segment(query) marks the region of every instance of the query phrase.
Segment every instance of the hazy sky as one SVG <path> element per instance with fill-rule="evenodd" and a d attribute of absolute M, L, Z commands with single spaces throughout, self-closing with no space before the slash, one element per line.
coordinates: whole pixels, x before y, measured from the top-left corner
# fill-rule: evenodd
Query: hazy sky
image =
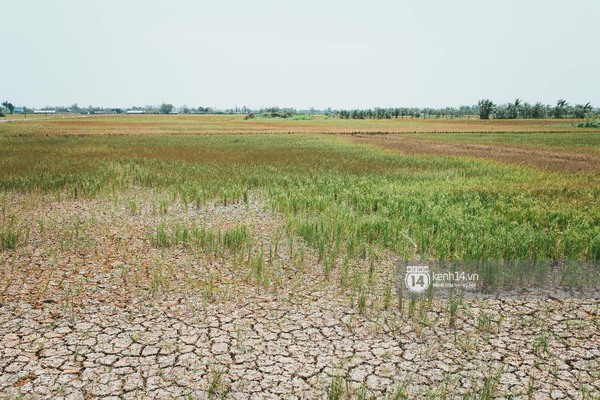
<path fill-rule="evenodd" d="M 229 107 L 246 105 L 250 107 L 272 106 L 354 108 L 398 106 L 455 106 L 474 103 L 486 96 L 501 104 L 520 97 L 529 102 L 541 101 L 554 104 L 558 98 L 566 98 L 571 104 L 590 101 L 600 107 L 600 1 L 514 0 L 328 1 L 292 0 L 156 1 L 71 0 L 5 1 L 0 4 L 0 97 L 21 106 L 70 105 L 128 106 L 167 103 L 178 105 Z"/>

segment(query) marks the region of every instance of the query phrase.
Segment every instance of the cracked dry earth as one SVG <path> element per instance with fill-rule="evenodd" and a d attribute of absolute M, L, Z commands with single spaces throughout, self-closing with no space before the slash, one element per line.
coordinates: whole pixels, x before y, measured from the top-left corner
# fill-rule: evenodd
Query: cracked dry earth
<path fill-rule="evenodd" d="M 17 249 L 0 253 L 2 264 L 0 308 L 0 397 L 5 398 L 263 398 L 325 398 L 336 381 L 347 398 L 430 398 L 492 395 L 496 398 L 582 399 L 600 397 L 599 299 L 508 299 L 465 300 L 451 313 L 447 299 L 409 306 L 407 299 L 386 304 L 382 290 L 394 269 L 393 259 L 382 258 L 365 306 L 362 310 L 352 289 L 341 290 L 334 272 L 327 280 L 315 255 L 300 242 L 285 238 L 285 220 L 267 211 L 261 201 L 252 198 L 248 205 L 189 207 L 171 203 L 168 213 L 160 214 L 151 203 L 156 194 L 138 191 L 139 211 L 131 212 L 128 199 L 119 197 L 102 200 L 60 200 L 47 197 L 33 200 L 15 195 L 8 200 L 22 227 L 30 223 L 26 243 Z M 151 240 L 158 224 L 192 220 L 215 229 L 240 224 L 250 226 L 253 239 L 251 254 L 270 247 L 278 250 L 267 254 L 269 283 L 254 281 L 242 262 L 235 262 L 232 255 L 216 255 L 177 246 L 158 248 Z M 353 265 L 355 273 L 365 266 Z"/>

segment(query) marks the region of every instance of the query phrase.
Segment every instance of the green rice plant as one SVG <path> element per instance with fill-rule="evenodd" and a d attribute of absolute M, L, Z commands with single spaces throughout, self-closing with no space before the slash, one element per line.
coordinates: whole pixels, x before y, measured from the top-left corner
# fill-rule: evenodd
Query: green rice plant
<path fill-rule="evenodd" d="M 169 198 L 165 197 L 164 197 L 159 200 L 159 208 L 160 214 L 165 215 L 168 213 L 169 207 L 169 202 L 170 202 Z"/>
<path fill-rule="evenodd" d="M 9 226 L 4 229 L 0 234 L 0 249 L 3 251 L 8 250 L 12 250 L 16 249 L 19 243 L 19 232 L 14 228 Z"/>
<path fill-rule="evenodd" d="M 536 381 L 534 376 L 532 374 L 529 378 L 527 386 L 527 392 L 526 392 L 529 399 L 533 398 L 534 395 L 536 391 Z"/>
<path fill-rule="evenodd" d="M 374 284 L 375 274 L 375 264 L 374 260 L 370 260 L 369 264 L 368 277 L 368 284 L 371 288 Z"/>
<path fill-rule="evenodd" d="M 139 211 L 139 207 L 137 198 L 132 198 L 134 199 L 130 199 L 128 204 L 129 206 L 130 213 L 133 215 L 138 215 Z"/>
<path fill-rule="evenodd" d="M 359 312 L 361 315 L 365 315 L 367 311 L 368 298 L 368 294 L 366 290 L 362 289 L 358 292 L 358 304 Z"/>
<path fill-rule="evenodd" d="M 220 398 L 225 398 L 227 392 L 223 380 L 224 370 L 220 368 L 217 368 L 212 370 L 208 387 L 207 392 L 209 399 Z"/>
<path fill-rule="evenodd" d="M 167 231 L 164 223 L 160 223 L 157 228 L 155 236 L 155 244 L 159 247 L 169 247 L 171 244 L 171 240 Z"/>
<path fill-rule="evenodd" d="M 335 261 L 334 256 L 332 255 L 327 255 L 323 260 L 323 273 L 326 280 L 329 280 L 332 268 Z"/>
<path fill-rule="evenodd" d="M 38 218 L 38 225 L 40 232 L 40 233 L 44 233 L 46 227 L 46 223 L 44 218 L 40 218 L 39 220 Z"/>
<path fill-rule="evenodd" d="M 406 383 L 401 383 L 396 387 L 391 396 L 391 399 L 396 400 L 402 400 L 409 399 L 409 394 L 408 389 L 406 385 Z"/>
<path fill-rule="evenodd" d="M 182 246 L 199 248 L 209 253 L 216 254 L 218 253 L 221 257 L 225 257 L 225 251 L 229 251 L 233 254 L 237 254 L 252 244 L 252 237 L 246 225 L 234 226 L 225 230 L 219 230 L 209 229 L 200 226 L 184 224 L 177 222 L 170 229 L 163 220 L 157 227 L 152 240 L 157 247 Z"/>
<path fill-rule="evenodd" d="M 211 301 L 215 299 L 216 297 L 216 284 L 214 275 L 211 271 L 210 273 L 209 271 L 208 276 L 205 280 L 203 280 L 203 289 L 204 296 L 207 301 Z"/>
<path fill-rule="evenodd" d="M 361 268 L 355 268 L 353 272 L 352 284 L 352 288 L 354 292 L 357 292 L 363 289 L 364 285 L 364 273 L 359 269 Z"/>
<path fill-rule="evenodd" d="M 265 262 L 264 253 L 261 252 L 257 257 L 252 257 L 248 263 L 250 270 L 251 275 L 254 281 L 262 285 L 267 286 L 270 282 L 270 280 L 267 272 L 268 272 L 265 266 Z"/>
<path fill-rule="evenodd" d="M 352 395 L 358 400 L 368 400 L 370 397 L 367 388 L 363 382 L 356 392 Z"/>
<path fill-rule="evenodd" d="M 392 285 L 390 282 L 386 282 L 386 283 L 383 290 L 383 308 L 387 310 L 390 308 L 392 296 Z"/>
<path fill-rule="evenodd" d="M 534 355 L 535 354 L 540 357 L 544 357 L 544 356 L 549 354 L 549 343 L 548 336 L 543 334 L 533 339 L 532 346 Z"/>
<path fill-rule="evenodd" d="M 216 247 L 218 240 L 217 241 L 218 236 L 211 230 L 207 229 L 204 227 L 193 226 L 191 234 L 193 239 L 192 242 L 197 248 L 208 250 L 212 250 Z"/>
<path fill-rule="evenodd" d="M 416 316 L 418 303 L 418 299 L 419 299 L 417 295 L 411 292 L 407 308 L 407 314 L 408 318 L 412 318 Z"/>
<path fill-rule="evenodd" d="M 403 292 L 401 286 L 398 286 L 396 290 L 396 293 L 397 307 L 400 315 L 403 315 L 404 309 L 404 297 Z"/>
<path fill-rule="evenodd" d="M 219 240 L 225 248 L 233 252 L 237 252 L 241 250 L 247 244 L 251 241 L 251 236 L 249 231 L 246 225 L 242 225 L 240 226 L 235 226 L 221 233 Z"/>
<path fill-rule="evenodd" d="M 150 271 L 149 293 L 152 295 L 156 295 L 162 291 L 168 291 L 169 287 L 169 276 L 171 276 L 170 272 L 165 270 L 161 262 L 156 264 Z"/>
<path fill-rule="evenodd" d="M 590 394 L 591 392 L 588 385 L 584 383 L 581 383 L 579 387 L 579 392 L 581 395 L 581 399 L 585 400 L 593 398 Z"/>
<path fill-rule="evenodd" d="M 490 333 L 491 331 L 491 316 L 487 313 L 483 311 L 481 311 L 478 316 L 477 322 L 477 326 L 479 330 L 486 333 Z"/>
<path fill-rule="evenodd" d="M 335 374 L 331 379 L 331 381 L 327 391 L 327 400 L 341 400 L 346 396 L 349 391 L 349 383 L 342 374 Z"/>
<path fill-rule="evenodd" d="M 448 314 L 448 326 L 451 328 L 455 328 L 459 310 L 463 305 L 463 301 L 460 297 L 452 296 L 447 300 L 446 310 Z"/>
<path fill-rule="evenodd" d="M 162 229 L 163 233 L 167 236 L 167 241 L 168 245 L 173 245 L 175 246 L 180 245 L 185 246 L 189 246 L 191 241 L 191 235 L 189 227 L 187 225 L 176 223 L 173 229 L 169 233 L 163 225 Z"/>
<path fill-rule="evenodd" d="M 346 256 L 343 260 L 340 272 L 340 285 L 343 290 L 347 287 L 349 278 L 349 260 Z"/>
<path fill-rule="evenodd" d="M 503 370 L 502 367 L 500 370 L 494 371 L 490 369 L 483 379 L 481 386 L 476 385 L 471 392 L 463 396 L 464 399 L 491 400 L 497 398 L 498 395 L 497 390 Z"/>

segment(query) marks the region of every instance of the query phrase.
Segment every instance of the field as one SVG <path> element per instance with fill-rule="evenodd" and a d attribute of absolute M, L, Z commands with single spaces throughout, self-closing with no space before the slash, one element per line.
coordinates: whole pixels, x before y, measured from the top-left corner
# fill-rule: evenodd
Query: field
<path fill-rule="evenodd" d="M 242 116 L 110 116 L 0 123 L 0 394 L 6 397 L 243 398 L 596 398 L 600 396 L 599 260 L 600 256 L 600 129 L 574 128 L 569 120 L 342 120 L 317 117 L 313 120 L 244 120 Z M 445 297 L 411 295 L 398 284 L 397 260 L 515 260 L 533 263 L 528 268 L 474 268 L 488 288 L 495 288 L 497 296 Z M 545 287 L 548 271 L 535 267 L 535 260 L 582 261 L 592 269 L 563 271 L 557 292 L 534 295 L 518 291 Z"/>
<path fill-rule="evenodd" d="M 259 119 L 245 120 L 244 115 L 160 115 L 82 116 L 71 116 L 61 115 L 49 116 L 47 121 L 44 115 L 38 115 L 40 119 L 34 123 L 6 123 L 2 130 L 11 135 L 41 135 L 45 136 L 80 135 L 184 135 L 248 133 L 372 133 L 380 132 L 395 133 L 460 133 L 467 132 L 536 133 L 558 132 L 565 133 L 598 132 L 596 128 L 575 128 L 571 125 L 579 120 L 568 119 L 558 120 L 495 120 L 483 121 L 475 119 L 411 119 L 352 120 L 329 118 L 317 115 L 313 120 L 267 119 Z M 22 119 L 21 115 L 12 115 L 2 119 Z"/>

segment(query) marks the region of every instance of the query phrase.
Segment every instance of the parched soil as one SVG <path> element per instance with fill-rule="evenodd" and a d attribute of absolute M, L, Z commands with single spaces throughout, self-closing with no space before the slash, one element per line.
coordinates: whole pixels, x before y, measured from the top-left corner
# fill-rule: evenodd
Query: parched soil
<path fill-rule="evenodd" d="M 495 397 L 511 395 L 524 398 L 594 398 L 600 394 L 598 326 L 592 323 L 598 316 L 598 301 L 566 302 L 490 301 L 465 305 L 453 327 L 447 325 L 445 311 L 441 304 L 434 304 L 425 325 L 388 315 L 388 323 L 360 315 L 349 304 L 325 292 L 298 293 L 275 296 L 242 296 L 234 301 L 204 305 L 196 298 L 187 299 L 198 303 L 195 311 L 177 302 L 145 301 L 122 308 L 109 304 L 87 302 L 72 319 L 52 305 L 35 308 L 26 303 L 9 303 L 0 308 L 0 391 L 4 396 L 24 395 L 39 398 L 207 398 L 212 393 L 231 398 L 324 398 L 331 386 L 333 377 L 340 376 L 343 390 L 355 396 L 362 391 L 376 398 L 401 392 L 409 398 L 438 397 L 445 393 L 452 398 L 475 392 L 490 384 Z M 492 320 L 489 332 L 479 330 L 476 315 L 489 314 Z"/>
<path fill-rule="evenodd" d="M 411 135 L 393 134 L 376 135 L 370 134 L 360 134 L 344 136 L 355 143 L 372 145 L 391 150 L 411 154 L 473 157 L 529 166 L 552 171 L 575 172 L 595 173 L 600 171 L 600 153 L 591 150 L 583 149 L 578 150 L 501 144 L 486 144 L 442 141 L 416 137 Z"/>
<path fill-rule="evenodd" d="M 28 233 L 27 243 L 14 250 L 0 252 L 0 397 L 55 398 L 237 398 L 324 398 L 337 388 L 348 397 L 380 398 L 399 394 L 405 398 L 452 398 L 470 394 L 479 399 L 486 389 L 495 397 L 584 399 L 600 397 L 600 299 L 468 299 L 453 308 L 446 300 L 435 300 L 429 305 L 394 299 L 386 308 L 380 290 L 395 268 L 393 259 L 382 259 L 363 308 L 359 306 L 355 292 L 339 288 L 338 265 L 326 279 L 320 260 L 307 248 L 301 260 L 295 255 L 303 243 L 286 237 L 283 218 L 270 212 L 261 200 L 252 196 L 247 204 L 188 207 L 172 201 L 163 213 L 155 209 L 152 202 L 163 195 L 140 190 L 128 197 L 100 200 L 36 198 L 15 195 L 7 200 L 22 221 L 44 221 Z M 250 256 L 279 242 L 276 253 L 268 253 L 265 265 L 270 283 L 257 282 L 243 262 L 234 263 L 231 255 L 216 255 L 179 246 L 157 247 L 152 238 L 158 225 L 192 221 L 215 230 L 246 223 L 254 238 Z M 137 204 L 133 213 L 130 203 L 135 197 Z"/>

